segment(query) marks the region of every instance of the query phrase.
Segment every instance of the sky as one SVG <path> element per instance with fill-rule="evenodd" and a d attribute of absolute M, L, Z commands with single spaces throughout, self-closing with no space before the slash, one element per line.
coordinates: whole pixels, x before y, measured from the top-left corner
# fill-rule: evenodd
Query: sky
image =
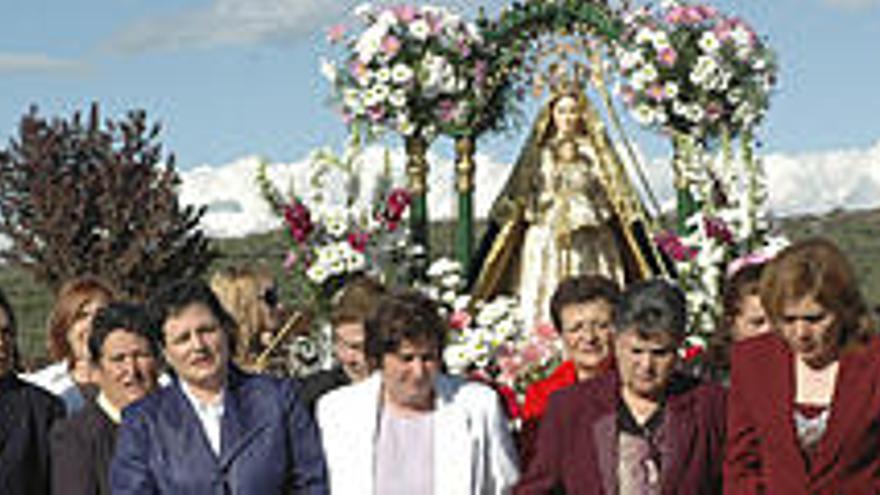
<path fill-rule="evenodd" d="M 327 104 L 329 86 L 319 74 L 319 57 L 334 55 L 325 38 L 326 29 L 336 23 L 355 23 L 349 12 L 358 2 L 350 0 L 32 0 L 0 0 L 4 29 L 0 31 L 0 126 L 4 145 L 14 133 L 22 114 L 35 104 L 43 116 L 68 115 L 97 101 L 104 115 L 116 117 L 131 109 L 146 109 L 149 119 L 163 123 L 162 140 L 186 178 L 205 184 L 258 155 L 275 164 L 300 164 L 311 149 L 321 146 L 341 147 L 346 135 L 345 127 Z M 880 0 L 715 0 L 712 5 L 748 20 L 778 52 L 782 73 L 769 115 L 761 131 L 761 153 L 781 165 L 767 173 L 786 196 L 774 199 L 782 211 L 800 211 L 811 198 L 792 178 L 809 182 L 817 177 L 849 183 L 856 177 L 873 177 L 880 164 L 880 66 L 875 52 L 880 43 Z M 484 162 L 503 165 L 512 161 L 525 133 L 483 138 L 478 145 Z M 490 16 L 508 3 L 500 0 L 436 0 L 469 16 L 482 6 Z M 650 162 L 662 162 L 669 152 L 667 144 L 643 132 L 632 132 Z M 865 197 L 874 188 L 840 184 L 829 189 L 844 207 L 851 196 Z M 439 160 L 449 156 L 450 142 L 436 143 Z M 188 194 L 198 196 L 206 188 L 190 184 Z M 664 171 L 652 171 L 652 176 L 664 177 Z"/>

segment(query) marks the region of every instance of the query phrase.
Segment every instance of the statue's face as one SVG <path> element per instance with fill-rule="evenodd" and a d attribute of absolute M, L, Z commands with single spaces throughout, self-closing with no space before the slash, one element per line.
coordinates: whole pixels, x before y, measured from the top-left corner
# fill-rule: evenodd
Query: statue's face
<path fill-rule="evenodd" d="M 580 117 L 578 110 L 577 100 L 572 96 L 563 96 L 553 105 L 552 115 L 553 123 L 559 136 L 569 136 L 575 134 L 577 130 Z"/>

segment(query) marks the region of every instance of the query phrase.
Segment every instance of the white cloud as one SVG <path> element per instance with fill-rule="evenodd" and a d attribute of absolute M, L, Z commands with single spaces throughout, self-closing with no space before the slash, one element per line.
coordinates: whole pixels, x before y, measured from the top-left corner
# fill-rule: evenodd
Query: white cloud
<path fill-rule="evenodd" d="M 880 207 L 880 139 L 875 145 L 865 149 L 850 149 L 798 154 L 771 154 L 763 157 L 770 188 L 770 208 L 776 216 L 823 213 L 836 209 L 859 209 Z M 231 237 L 266 231 L 280 226 L 280 220 L 275 217 L 260 196 L 254 180 L 259 160 L 254 156 L 216 167 L 202 166 L 182 173 L 181 200 L 188 204 L 212 205 L 202 222 L 209 236 Z M 428 201 L 430 218 L 453 218 L 457 209 L 453 165 L 449 159 L 432 154 L 428 157 L 432 167 L 429 176 L 430 189 Z M 484 154 L 478 154 L 475 203 L 477 217 L 485 216 L 510 171 L 510 166 Z M 269 166 L 269 176 L 283 189 L 291 182 L 298 191 L 306 191 L 308 166 L 303 160 L 295 163 L 277 163 Z M 658 199 L 664 205 L 670 206 L 674 198 L 669 167 L 660 160 L 652 160 L 647 171 Z M 384 164 L 384 151 L 379 148 L 369 148 L 364 155 L 365 168 L 362 196 L 367 199 L 375 179 Z M 397 183 L 403 184 L 404 157 L 401 150 L 391 152 L 393 174 Z"/>
<path fill-rule="evenodd" d="M 337 22 L 350 23 L 354 20 L 349 14 L 361 0 L 213 0 L 209 6 L 178 11 L 167 15 L 147 18 L 119 30 L 105 45 L 111 51 L 130 53 L 235 45 L 244 45 L 268 41 L 279 41 L 292 40 L 308 33 L 320 32 L 330 25 Z M 474 2 L 467 0 L 440 0 L 434 3 L 470 14 L 477 10 Z M 395 4 L 398 0 L 381 0 L 374 4 Z"/>
<path fill-rule="evenodd" d="M 44 72 L 78 72 L 86 69 L 86 65 L 78 61 L 51 57 L 43 54 L 4 53 L 0 53 L 0 73 Z"/>
<path fill-rule="evenodd" d="M 348 0 L 216 0 L 206 7 L 179 11 L 173 14 L 145 19 L 121 30 L 107 43 L 109 50 L 133 53 L 161 50 L 171 50 L 190 47 L 201 48 L 225 45 L 240 45 L 266 41 L 277 41 L 291 39 L 320 27 L 345 12 Z"/>

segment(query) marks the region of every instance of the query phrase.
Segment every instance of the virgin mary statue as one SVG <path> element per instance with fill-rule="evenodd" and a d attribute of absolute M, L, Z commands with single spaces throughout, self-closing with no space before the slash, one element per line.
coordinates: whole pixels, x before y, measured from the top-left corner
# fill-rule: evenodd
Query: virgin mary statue
<path fill-rule="evenodd" d="M 573 85 L 555 92 L 539 114 L 505 185 L 490 210 L 488 229 L 476 258 L 472 294 L 476 300 L 484 300 L 501 293 L 514 295 L 519 298 L 526 324 L 534 325 L 549 322 L 549 300 L 559 282 L 564 278 L 586 273 L 603 274 L 620 283 L 645 277 L 651 271 L 640 247 L 640 239 L 630 229 L 634 213 L 641 206 L 615 152 L 601 120 L 580 88 Z"/>

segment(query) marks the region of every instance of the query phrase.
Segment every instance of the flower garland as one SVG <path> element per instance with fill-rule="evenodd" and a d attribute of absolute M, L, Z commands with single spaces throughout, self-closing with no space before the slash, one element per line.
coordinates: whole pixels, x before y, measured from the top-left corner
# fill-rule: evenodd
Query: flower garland
<path fill-rule="evenodd" d="M 420 135 L 430 141 L 437 133 L 459 133 L 481 119 L 481 113 L 489 101 L 485 86 L 492 54 L 474 25 L 448 9 L 426 5 L 401 5 L 379 9 L 365 3 L 354 11 L 363 22 L 364 30 L 356 36 L 347 36 L 346 28 L 340 26 L 332 27 L 327 36 L 331 42 L 344 47 L 342 61 L 338 63 L 328 61 L 322 62 L 322 72 L 331 83 L 344 120 L 358 132 L 364 130 L 368 136 L 374 136 L 389 128 L 405 136 Z"/>
<path fill-rule="evenodd" d="M 745 152 L 738 157 L 733 157 L 721 152 L 712 161 L 704 153 L 699 157 L 701 176 L 694 176 L 696 186 L 693 191 L 701 208 L 687 219 L 686 233 L 663 232 L 655 236 L 656 243 L 675 265 L 679 283 L 687 294 L 690 331 L 695 335 L 712 334 L 721 318 L 721 290 L 730 262 L 743 257 L 756 256 L 769 257 L 787 244 L 786 239 L 771 234 L 770 223 L 766 213 L 767 189 L 760 162 L 756 162 Z"/>
<path fill-rule="evenodd" d="M 258 182 L 263 196 L 282 219 L 292 242 L 285 263 L 285 268 L 296 274 L 315 291 L 318 298 L 326 300 L 353 275 L 368 273 L 382 280 L 396 277 L 397 271 L 406 270 L 409 252 L 408 236 L 403 224 L 412 198 L 406 189 L 391 186 L 386 163 L 386 175 L 378 181 L 372 202 L 366 203 L 358 198 L 360 187 L 360 149 L 349 145 L 342 157 L 338 156 L 328 149 L 315 150 L 309 157 L 310 174 L 308 195 L 297 195 L 293 190 L 283 194 L 268 180 L 264 163 L 258 175 Z M 332 185 L 344 184 L 342 194 L 334 194 Z"/>
<path fill-rule="evenodd" d="M 562 344 L 555 329 L 549 325 L 528 329 L 521 315 L 519 300 L 508 296 L 500 296 L 472 307 L 470 297 L 462 294 L 464 281 L 460 263 L 442 258 L 433 263 L 427 272 L 428 282 L 422 289 L 430 296 L 444 303 L 451 329 L 444 353 L 444 362 L 453 373 L 465 374 L 511 389 L 520 404 L 529 385 L 548 376 L 562 360 Z"/>
<path fill-rule="evenodd" d="M 720 137 L 724 129 L 733 137 L 756 126 L 762 119 L 769 105 L 769 97 L 776 81 L 777 67 L 775 54 L 747 23 L 738 18 L 727 16 L 709 5 L 692 5 L 676 1 L 668 1 L 658 13 L 644 6 L 625 16 L 626 30 L 617 51 L 618 67 L 623 80 L 618 88 L 618 92 L 636 120 L 645 127 L 692 136 L 702 142 Z"/>

